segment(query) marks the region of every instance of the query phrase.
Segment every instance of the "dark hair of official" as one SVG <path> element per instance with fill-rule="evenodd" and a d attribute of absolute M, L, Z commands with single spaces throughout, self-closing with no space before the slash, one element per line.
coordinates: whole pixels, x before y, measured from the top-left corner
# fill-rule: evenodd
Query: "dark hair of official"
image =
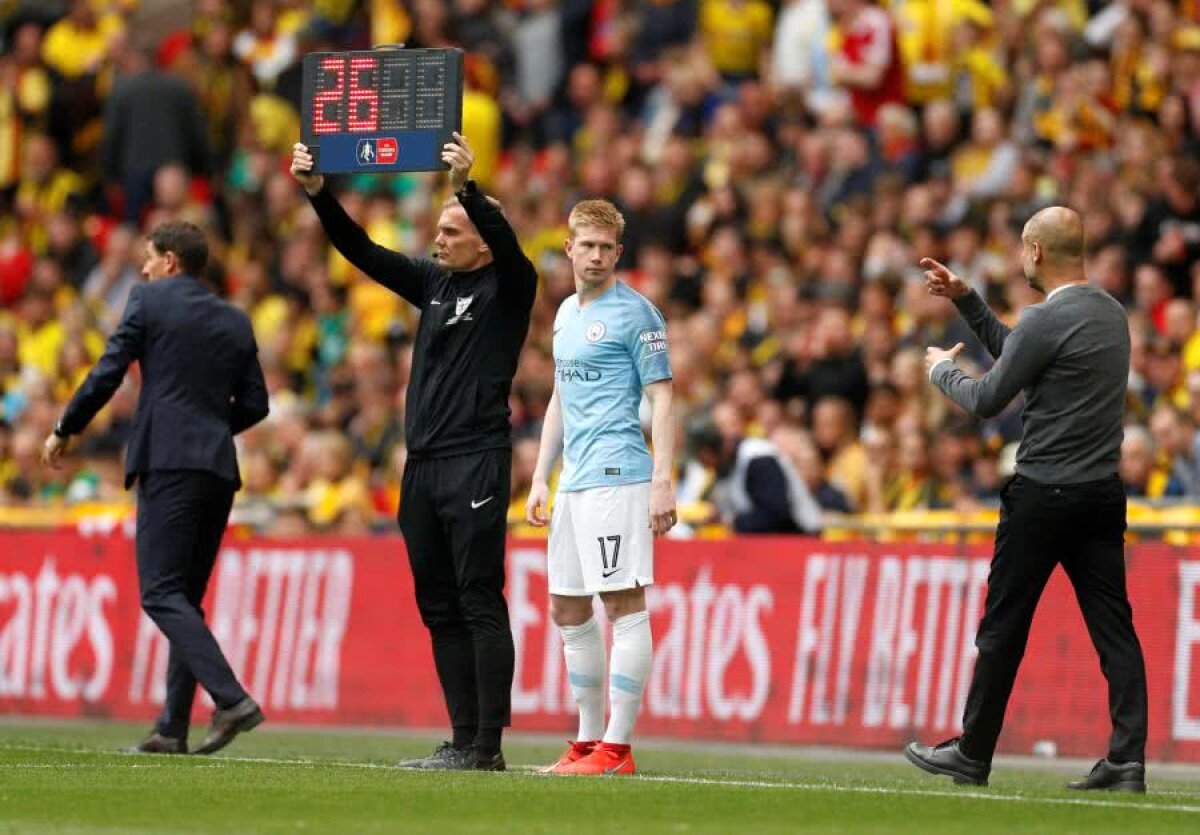
<path fill-rule="evenodd" d="M 175 253 L 183 272 L 196 277 L 201 277 L 208 260 L 208 244 L 204 232 L 194 224 L 180 221 L 172 221 L 160 225 L 150 233 L 149 240 L 160 254 Z"/>

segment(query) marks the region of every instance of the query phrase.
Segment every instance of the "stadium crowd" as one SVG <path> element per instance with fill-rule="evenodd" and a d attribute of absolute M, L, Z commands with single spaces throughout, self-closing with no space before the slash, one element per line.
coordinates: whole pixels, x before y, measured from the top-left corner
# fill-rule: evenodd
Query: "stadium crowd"
<path fill-rule="evenodd" d="M 1039 298 L 1024 282 L 1017 257 L 1023 221 L 1052 202 L 1075 206 L 1087 219 L 1089 277 L 1127 306 L 1133 350 L 1121 471 L 1131 497 L 1194 499 L 1200 494 L 1200 1 L 995 0 L 784 0 L 194 0 L 7 0 L 0 58 L 0 344 L 0 503 L 11 506 L 122 500 L 120 454 L 137 399 L 133 374 L 60 472 L 40 469 L 37 453 L 70 394 L 97 357 L 139 272 L 144 232 L 165 219 L 191 219 L 212 234 L 212 281 L 252 317 L 271 398 L 271 417 L 239 439 L 245 483 L 234 514 L 239 524 L 267 535 L 393 530 L 404 449 L 404 392 L 416 311 L 334 254 L 287 166 L 299 132 L 300 60 L 305 53 L 393 43 L 467 51 L 463 127 L 476 152 L 475 178 L 502 202 L 542 280 L 511 401 L 514 442 L 512 523 L 519 528 L 554 375 L 550 331 L 557 305 L 574 290 L 563 250 L 569 206 L 582 197 L 610 197 L 628 218 L 622 276 L 666 314 L 680 426 L 679 499 L 684 533 L 742 524 L 722 515 L 719 499 L 729 453 L 742 437 L 765 437 L 829 513 L 976 507 L 996 498 L 1020 433 L 1019 401 L 993 420 L 970 421 L 926 382 L 924 347 L 964 341 L 976 371 L 991 362 L 947 301 L 926 295 L 917 258 L 941 258 L 1012 321 Z M 425 254 L 446 183 L 438 174 L 339 177 L 338 196 L 377 243 Z"/>

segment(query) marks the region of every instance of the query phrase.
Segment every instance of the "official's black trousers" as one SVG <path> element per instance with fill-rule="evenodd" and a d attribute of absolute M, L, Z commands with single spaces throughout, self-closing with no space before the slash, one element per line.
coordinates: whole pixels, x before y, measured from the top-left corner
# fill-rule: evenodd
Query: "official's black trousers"
<path fill-rule="evenodd" d="M 171 738 L 186 738 L 197 682 L 210 694 L 218 708 L 231 707 L 246 696 L 206 623 L 201 605 L 216 559 L 235 493 L 234 484 L 204 471 L 172 470 L 144 473 L 139 476 L 136 548 L 142 608 L 168 638 L 169 647 L 165 704 L 156 725 L 156 731 Z"/>
<path fill-rule="evenodd" d="M 408 461 L 403 475 L 399 522 L 407 547 L 420 615 L 431 636 L 434 659 L 452 724 L 457 731 L 468 728 L 496 730 L 510 725 L 514 648 L 504 594 L 507 512 L 510 499 L 511 451 L 490 450 L 482 452 L 435 459 Z"/>
<path fill-rule="evenodd" d="M 1144 762 L 1147 727 L 1147 695 L 1143 654 L 1134 627 L 1126 587 L 1123 536 L 1126 525 L 1126 498 L 1119 477 L 1072 485 L 1045 485 L 1017 475 L 1002 489 L 1000 518 L 988 582 L 985 610 L 976 637 L 978 656 L 965 707 L 960 749 L 967 757 L 991 762 L 1007 705 L 1024 652 L 1036 605 L 1055 566 L 1061 563 L 1072 584 L 1109 688 L 1109 709 L 1113 727 L 1108 756 L 1111 760 Z"/>

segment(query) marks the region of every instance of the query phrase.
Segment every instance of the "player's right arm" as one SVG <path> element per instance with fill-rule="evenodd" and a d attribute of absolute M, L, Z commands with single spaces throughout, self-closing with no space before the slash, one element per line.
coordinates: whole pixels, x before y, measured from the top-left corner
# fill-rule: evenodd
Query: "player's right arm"
<path fill-rule="evenodd" d="M 343 256 L 366 275 L 399 295 L 418 308 L 425 307 L 427 282 L 436 271 L 436 267 L 374 243 L 324 186 L 324 176 L 311 173 L 314 159 L 303 143 L 293 145 L 292 176 L 302 185 L 332 244 Z"/>
<path fill-rule="evenodd" d="M 564 435 L 561 407 L 556 385 L 544 417 L 538 457 L 529 496 L 526 503 L 526 521 L 536 527 L 544 527 L 548 521 L 546 513 L 549 503 L 549 479 L 551 472 L 563 449 Z"/>

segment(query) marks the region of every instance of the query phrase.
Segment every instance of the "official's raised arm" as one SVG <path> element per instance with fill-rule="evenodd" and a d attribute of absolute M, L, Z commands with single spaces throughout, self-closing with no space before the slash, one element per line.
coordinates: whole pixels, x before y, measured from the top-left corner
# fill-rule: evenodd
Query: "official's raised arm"
<path fill-rule="evenodd" d="M 426 301 L 426 289 L 432 273 L 436 273 L 438 267 L 428 260 L 417 259 L 374 243 L 362 227 L 352 219 L 334 196 L 325 186 L 325 177 L 312 173 L 313 158 L 307 147 L 297 142 L 293 147 L 291 174 L 302 185 L 332 245 L 352 264 L 369 277 L 396 293 L 418 308 L 423 308 Z"/>

